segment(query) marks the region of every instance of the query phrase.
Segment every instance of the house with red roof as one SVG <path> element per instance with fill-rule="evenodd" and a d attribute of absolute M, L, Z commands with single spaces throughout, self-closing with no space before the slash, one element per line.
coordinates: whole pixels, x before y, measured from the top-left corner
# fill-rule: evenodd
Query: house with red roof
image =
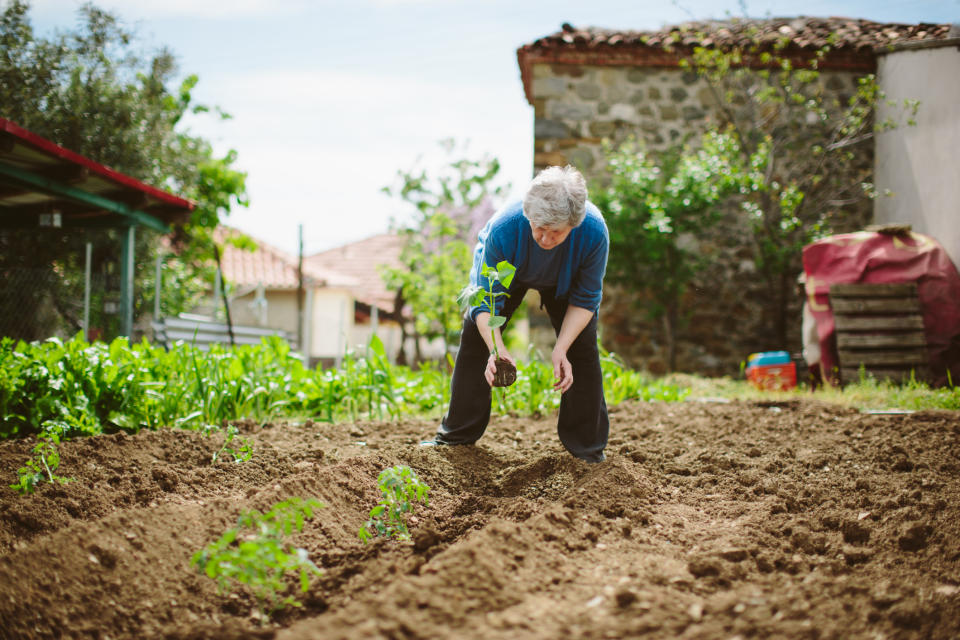
<path fill-rule="evenodd" d="M 311 364 L 329 364 L 339 361 L 347 351 L 364 347 L 374 332 L 380 337 L 392 359 L 400 349 L 401 333 L 395 308 L 396 295 L 387 290 L 379 273 L 380 265 L 394 265 L 400 250 L 400 238 L 391 234 L 383 234 L 303 258 L 302 290 L 297 256 L 254 238 L 257 248 L 253 251 L 224 241 L 246 234 L 229 227 L 220 227 L 215 237 L 222 247 L 221 268 L 230 289 L 231 318 L 235 324 L 256 327 L 267 327 L 295 336 L 302 333 L 303 352 Z"/>

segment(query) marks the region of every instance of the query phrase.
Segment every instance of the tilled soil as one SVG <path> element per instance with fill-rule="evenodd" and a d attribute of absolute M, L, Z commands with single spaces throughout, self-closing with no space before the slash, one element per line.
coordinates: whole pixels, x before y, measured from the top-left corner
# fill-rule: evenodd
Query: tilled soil
<path fill-rule="evenodd" d="M 63 444 L 60 472 L 75 479 L 66 485 L 41 485 L 33 496 L 0 490 L 0 637 L 7 638 L 580 638 L 958 638 L 960 632 L 960 415 L 956 412 L 873 415 L 810 401 L 778 404 L 716 403 L 630 404 L 613 407 L 608 461 L 592 466 L 570 457 L 557 442 L 554 418 L 496 417 L 477 446 L 426 448 L 416 444 L 435 430 L 430 421 L 341 424 L 241 423 L 241 431 L 254 442 L 254 459 L 244 463 L 209 462 L 224 437 L 177 430 L 99 436 Z M 241 510 L 266 508 L 291 496 L 316 497 L 326 505 L 295 539 L 324 571 L 297 607 L 263 621 L 249 591 L 219 594 L 216 583 L 189 566 L 190 556 L 234 525 Z M 379 497 L 376 479 L 382 468 L 409 464 L 431 488 L 429 507 L 418 507 L 411 523 L 412 541 L 360 543 L 356 532 Z M 0 442 L 0 467 L 10 482 L 29 454 L 32 441 Z"/>

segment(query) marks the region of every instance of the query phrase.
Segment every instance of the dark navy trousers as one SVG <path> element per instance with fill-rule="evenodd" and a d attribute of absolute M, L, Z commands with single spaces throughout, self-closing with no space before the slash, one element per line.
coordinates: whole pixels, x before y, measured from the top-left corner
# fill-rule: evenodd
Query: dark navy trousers
<path fill-rule="evenodd" d="M 598 317 L 595 313 L 592 319 L 576 338 L 568 350 L 567 357 L 571 364 L 574 381 L 570 388 L 561 396 L 558 421 L 558 433 L 561 443 L 573 456 L 592 462 L 602 461 L 609 434 L 609 420 L 604 396 L 597 338 Z M 482 436 L 489 422 L 491 411 L 491 389 L 483 376 L 490 353 L 478 330 L 476 323 L 468 316 L 464 321 L 459 350 L 452 377 L 450 405 L 436 436 L 437 442 L 444 444 L 472 444 Z M 555 331 L 558 335 L 569 303 L 555 297 L 553 290 L 538 290 L 541 297 L 541 307 L 546 309 Z M 516 281 L 501 313 L 507 318 L 507 323 L 529 289 Z"/>

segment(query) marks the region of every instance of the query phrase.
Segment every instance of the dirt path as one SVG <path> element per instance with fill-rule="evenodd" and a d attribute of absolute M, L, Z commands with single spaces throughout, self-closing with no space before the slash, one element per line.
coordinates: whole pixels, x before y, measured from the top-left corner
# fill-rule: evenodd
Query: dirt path
<path fill-rule="evenodd" d="M 629 404 L 614 408 L 608 462 L 589 466 L 568 456 L 557 443 L 554 419 L 495 418 L 479 446 L 430 449 L 415 445 L 434 430 L 430 422 L 289 425 L 244 423 L 241 430 L 254 441 L 255 455 L 249 463 L 209 465 L 219 439 L 177 430 L 97 437 L 65 444 L 61 472 L 76 479 L 63 486 L 44 485 L 31 497 L 0 490 L 0 638 L 185 638 L 622 638 L 957 638 L 960 632 L 960 418 L 956 411 L 876 416 L 813 402 L 772 405 L 687 403 Z M 243 591 L 227 596 L 188 565 L 191 554 L 221 535 L 243 509 L 263 509 L 290 496 L 316 497 L 327 505 L 296 539 L 325 571 L 296 608 L 260 626 L 253 597 Z M 384 467 L 409 464 L 432 489 L 430 507 L 418 509 L 411 542 L 360 543 L 355 533 L 379 497 L 375 477 Z M 1 442 L 0 465 L 9 482 L 30 451 L 30 442 Z"/>

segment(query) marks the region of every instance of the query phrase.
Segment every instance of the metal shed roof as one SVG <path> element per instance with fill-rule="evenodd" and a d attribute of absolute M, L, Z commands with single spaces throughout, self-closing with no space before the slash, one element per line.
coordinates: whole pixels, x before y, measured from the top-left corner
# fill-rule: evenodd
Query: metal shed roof
<path fill-rule="evenodd" d="M 40 225 L 69 227 L 142 225 L 162 232 L 169 231 L 169 224 L 185 222 L 196 205 L 192 202 L 148 185 L 60 146 L 5 119 L 0 117 L 0 228 L 35 227 Z"/>

